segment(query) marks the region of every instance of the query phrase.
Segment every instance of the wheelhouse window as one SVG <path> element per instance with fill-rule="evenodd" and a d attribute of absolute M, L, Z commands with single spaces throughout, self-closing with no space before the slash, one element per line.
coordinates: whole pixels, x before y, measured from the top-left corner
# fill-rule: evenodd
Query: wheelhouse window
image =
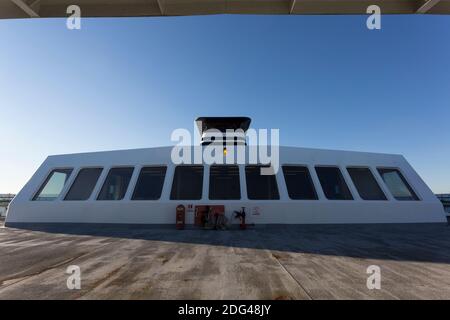
<path fill-rule="evenodd" d="M 203 180 L 203 166 L 186 166 L 178 166 L 175 168 L 175 172 L 173 181 L 172 186 L 170 200 L 199 200 L 202 198 Z"/>
<path fill-rule="evenodd" d="M 386 197 L 381 189 L 372 173 L 369 168 L 362 168 L 352 167 L 354 168 L 349 167 L 347 170 L 360 196 L 364 200 L 387 200 Z"/>
<path fill-rule="evenodd" d="M 123 167 L 119 168 L 111 168 L 101 190 L 97 200 L 121 200 L 124 198 L 134 169 L 133 167 Z"/>
<path fill-rule="evenodd" d="M 209 194 L 209 199 L 214 200 L 237 200 L 241 198 L 240 192 L 239 167 L 236 165 L 214 165 L 210 167 Z"/>
<path fill-rule="evenodd" d="M 261 169 L 264 166 L 248 166 L 245 168 L 246 178 L 246 182 L 248 199 L 253 200 L 277 200 L 280 198 L 278 188 L 276 181 L 275 175 L 261 175 Z"/>
<path fill-rule="evenodd" d="M 156 200 L 160 199 L 163 187 L 165 177 L 166 173 L 166 166 L 161 166 L 159 167 L 143 167 L 140 172 L 139 177 L 131 200 Z"/>
<path fill-rule="evenodd" d="M 329 200 L 353 200 L 353 198 L 339 168 L 335 167 L 316 167 L 315 169 L 325 195 Z"/>
<path fill-rule="evenodd" d="M 101 168 L 84 168 L 80 170 L 64 200 L 85 200 L 89 199 L 103 169 Z"/>
<path fill-rule="evenodd" d="M 318 199 L 308 168 L 304 166 L 283 166 L 282 168 L 288 192 L 289 198 L 296 200 L 316 200 Z"/>
<path fill-rule="evenodd" d="M 395 199 L 403 201 L 414 200 L 419 200 L 418 196 L 414 192 L 404 177 L 398 169 L 384 168 L 378 168 L 378 171 L 391 193 Z"/>
<path fill-rule="evenodd" d="M 36 194 L 33 198 L 34 201 L 51 201 L 57 199 L 61 193 L 69 178 L 73 170 L 74 169 L 55 169 L 50 173 Z"/>

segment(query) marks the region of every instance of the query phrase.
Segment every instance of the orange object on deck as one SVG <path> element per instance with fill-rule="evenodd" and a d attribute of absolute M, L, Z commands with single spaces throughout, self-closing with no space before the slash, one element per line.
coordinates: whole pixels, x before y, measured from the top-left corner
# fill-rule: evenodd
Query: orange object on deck
<path fill-rule="evenodd" d="M 205 216 L 208 214 L 209 208 L 208 206 L 202 205 L 197 205 L 199 206 L 195 206 L 195 213 L 194 222 L 195 226 L 202 227 L 204 223 Z"/>
<path fill-rule="evenodd" d="M 185 207 L 182 205 L 178 205 L 176 208 L 176 229 L 180 230 L 184 229 L 185 225 Z"/>
<path fill-rule="evenodd" d="M 200 227 L 204 227 L 205 223 L 208 219 L 214 219 L 218 217 L 216 216 L 223 215 L 224 215 L 225 211 L 225 209 L 224 205 L 198 205 L 196 206 L 195 207 L 195 225 Z"/>
<path fill-rule="evenodd" d="M 225 211 L 224 205 L 212 205 L 214 206 L 210 206 L 211 214 L 215 217 L 220 215 L 224 215 Z"/>

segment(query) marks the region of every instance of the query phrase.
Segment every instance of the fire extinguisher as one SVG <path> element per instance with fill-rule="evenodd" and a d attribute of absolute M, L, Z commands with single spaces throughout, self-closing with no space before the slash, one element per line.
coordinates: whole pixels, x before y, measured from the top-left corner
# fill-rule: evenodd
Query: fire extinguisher
<path fill-rule="evenodd" d="M 176 229 L 180 230 L 184 229 L 185 225 L 185 207 L 182 205 L 178 205 L 176 208 Z"/>
<path fill-rule="evenodd" d="M 239 218 L 240 220 L 240 228 L 241 230 L 245 230 L 247 225 L 246 224 L 246 219 L 245 206 L 244 208 L 243 206 L 241 211 L 234 211 L 235 215 L 235 218 Z"/>

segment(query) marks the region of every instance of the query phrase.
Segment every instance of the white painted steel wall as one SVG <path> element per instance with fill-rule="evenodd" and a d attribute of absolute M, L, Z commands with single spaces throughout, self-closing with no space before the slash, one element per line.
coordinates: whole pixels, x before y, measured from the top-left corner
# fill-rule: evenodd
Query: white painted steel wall
<path fill-rule="evenodd" d="M 171 147 L 155 148 L 50 156 L 46 160 L 10 204 L 6 223 L 125 223 L 148 224 L 175 224 L 175 207 L 180 204 L 225 204 L 226 216 L 231 217 L 233 211 L 246 206 L 248 223 L 277 224 L 354 223 L 405 223 L 446 222 L 445 214 L 441 203 L 405 159 L 400 155 L 325 150 L 288 147 L 280 147 L 280 164 L 307 165 L 320 200 L 289 200 L 281 168 L 276 175 L 281 200 L 247 200 L 244 165 L 240 165 L 241 200 L 208 200 L 209 166 L 205 166 L 203 186 L 203 199 L 196 201 L 169 200 L 173 176 L 175 167 L 170 160 Z M 149 165 L 167 165 L 167 171 L 162 193 L 161 200 L 130 201 L 141 167 Z M 324 195 L 314 168 L 317 165 L 339 166 L 355 200 L 327 200 Z M 95 201 L 110 168 L 119 166 L 135 166 L 134 172 L 124 199 L 119 201 Z M 388 198 L 388 201 L 365 201 L 360 198 L 346 170 L 346 166 L 359 166 L 370 167 L 378 183 Z M 89 200 L 85 201 L 62 201 L 65 195 L 81 168 L 99 166 L 105 168 Z M 421 201 L 399 201 L 394 199 L 376 170 L 377 167 L 398 168 L 419 197 Z M 34 195 L 48 175 L 54 168 L 75 168 L 58 200 L 53 201 L 31 201 Z M 193 223 L 193 213 L 187 213 L 187 223 Z M 257 207 L 259 215 L 253 214 Z"/>

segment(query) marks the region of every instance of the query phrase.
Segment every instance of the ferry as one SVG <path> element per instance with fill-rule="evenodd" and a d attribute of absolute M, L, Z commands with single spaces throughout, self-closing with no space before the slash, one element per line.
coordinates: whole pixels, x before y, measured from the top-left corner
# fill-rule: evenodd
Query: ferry
<path fill-rule="evenodd" d="M 212 207 L 228 226 L 242 224 L 242 213 L 245 213 L 245 224 L 257 226 L 271 224 L 357 224 L 380 223 L 446 223 L 446 217 L 441 203 L 422 179 L 402 155 L 362 152 L 327 150 L 282 146 L 277 147 L 278 156 L 276 169 L 273 163 L 263 163 L 251 157 L 251 153 L 262 146 L 250 146 L 242 135 L 229 136 L 225 133 L 230 130 L 247 133 L 252 119 L 246 117 L 202 117 L 197 119 L 198 127 L 201 138 L 200 144 L 186 147 L 192 154 L 203 151 L 212 145 L 222 147 L 225 160 L 232 156 L 234 161 L 241 149 L 245 152 L 244 162 L 226 161 L 222 163 L 211 163 L 203 158 L 200 163 L 178 163 L 173 159 L 176 146 L 49 156 L 9 205 L 5 225 L 9 227 L 19 227 L 32 224 L 103 224 L 176 225 L 178 208 L 183 208 L 183 226 L 204 226 Z M 263 172 L 268 168 L 272 168 L 272 173 Z M 209 134 L 212 128 L 217 135 Z"/>

